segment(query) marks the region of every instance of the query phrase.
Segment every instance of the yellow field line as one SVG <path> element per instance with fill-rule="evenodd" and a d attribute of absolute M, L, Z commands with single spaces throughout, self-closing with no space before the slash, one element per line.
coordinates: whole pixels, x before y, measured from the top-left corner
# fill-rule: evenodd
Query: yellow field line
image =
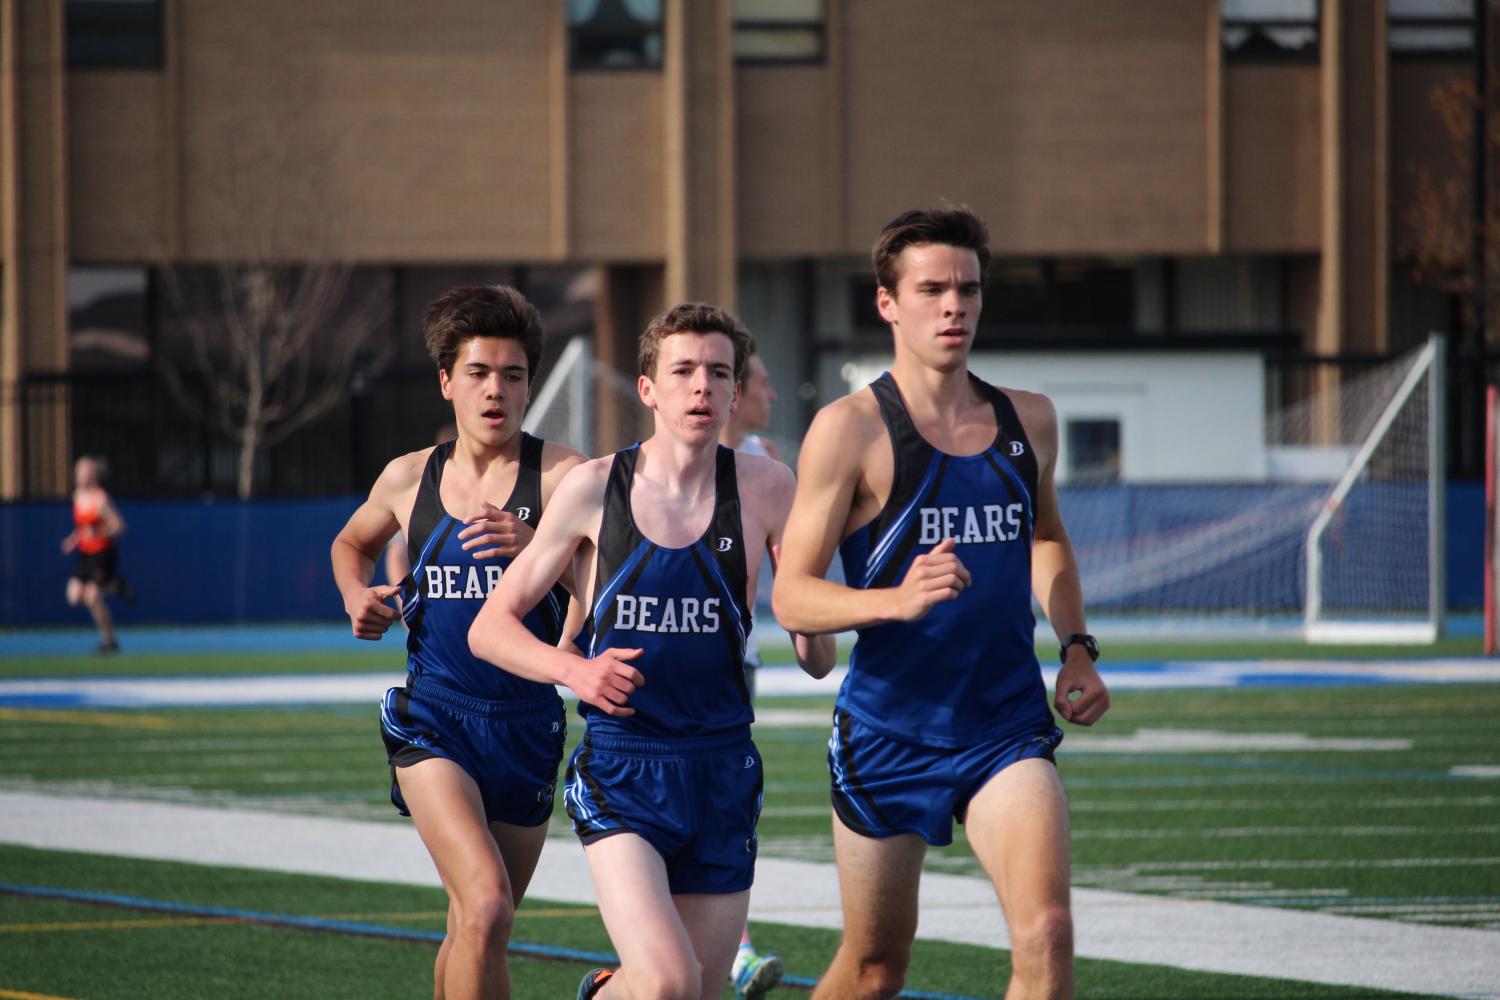
<path fill-rule="evenodd" d="M 71 711 L 38 709 L 0 708 L 0 719 L 31 722 L 57 723 L 159 730 L 173 728 L 176 723 L 167 717 L 118 713 Z"/>
<path fill-rule="evenodd" d="M 0 988 L 0 1000 L 71 1000 L 68 998 L 27 992 L 15 991 Z"/>
<path fill-rule="evenodd" d="M 388 912 L 323 914 L 320 919 L 355 921 L 409 921 L 435 919 L 444 919 L 447 915 L 446 911 Z M 517 913 L 517 920 L 533 917 L 596 917 L 598 913 L 597 907 L 533 909 L 524 906 Z"/>
<path fill-rule="evenodd" d="M 168 927 L 191 926 L 226 922 L 227 918 L 143 918 L 134 920 L 115 920 L 11 924 L 0 924 L 0 933 L 54 932 L 59 931 L 83 931 L 105 929 L 129 929 L 151 927 Z M 0 991 L 0 998 L 5 995 Z"/>

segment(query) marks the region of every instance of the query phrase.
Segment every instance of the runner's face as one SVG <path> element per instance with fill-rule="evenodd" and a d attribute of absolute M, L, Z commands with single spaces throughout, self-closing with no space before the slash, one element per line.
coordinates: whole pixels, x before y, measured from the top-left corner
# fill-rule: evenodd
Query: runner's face
<path fill-rule="evenodd" d="M 982 285 L 978 255 L 972 250 L 941 244 L 924 244 L 905 247 L 898 259 L 900 276 L 895 291 L 881 287 L 877 289 L 877 303 L 881 316 L 892 327 L 897 355 L 910 354 L 926 365 L 945 372 L 966 366 L 982 304 Z"/>
<path fill-rule="evenodd" d="M 752 355 L 748 360 L 745 377 L 742 382 L 740 397 L 734 412 L 740 426 L 753 430 L 765 429 L 770 423 L 772 405 L 778 396 L 770 383 L 767 368 L 757 355 Z"/>
<path fill-rule="evenodd" d="M 734 377 L 734 348 L 729 336 L 719 332 L 670 334 L 660 342 L 655 377 L 642 376 L 637 385 L 643 402 L 656 413 L 657 427 L 688 443 L 699 444 L 710 440 L 715 441 L 739 392 Z"/>
<path fill-rule="evenodd" d="M 501 447 L 520 431 L 529 397 L 528 366 L 525 350 L 518 340 L 496 337 L 472 337 L 463 343 L 454 362 L 451 375 L 445 371 L 439 372 L 443 397 L 453 402 L 455 419 L 463 436 L 485 447 Z"/>

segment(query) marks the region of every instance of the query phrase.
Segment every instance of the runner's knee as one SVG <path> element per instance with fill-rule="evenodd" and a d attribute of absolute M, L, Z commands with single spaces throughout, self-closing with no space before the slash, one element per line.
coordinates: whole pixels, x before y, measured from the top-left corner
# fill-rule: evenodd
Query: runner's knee
<path fill-rule="evenodd" d="M 1054 905 L 1042 909 L 1028 919 L 1018 922 L 1010 928 L 1013 948 L 1013 958 L 1018 974 L 1025 973 L 1030 966 L 1050 967 L 1071 957 L 1073 949 L 1073 930 L 1070 912 L 1066 906 Z"/>
<path fill-rule="evenodd" d="M 508 940 L 514 923 L 515 909 L 512 900 L 498 885 L 467 891 L 457 905 L 457 930 L 459 934 L 485 947 L 500 945 Z"/>
<path fill-rule="evenodd" d="M 695 958 L 688 960 L 657 962 L 628 970 L 629 984 L 633 995 L 674 1000 L 697 1000 L 702 990 L 702 966 Z"/>
<path fill-rule="evenodd" d="M 904 986 L 906 974 L 910 959 L 910 946 L 861 949 L 854 955 L 859 987 L 859 997 L 887 998 L 896 996 Z"/>

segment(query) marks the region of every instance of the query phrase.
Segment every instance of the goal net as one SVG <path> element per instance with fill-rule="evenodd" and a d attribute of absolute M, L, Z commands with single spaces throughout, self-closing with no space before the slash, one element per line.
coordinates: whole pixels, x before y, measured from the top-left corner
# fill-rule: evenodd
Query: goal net
<path fill-rule="evenodd" d="M 1441 455 L 1441 341 L 1435 338 L 1424 347 L 1358 376 L 1315 378 L 1308 393 L 1267 420 L 1268 477 L 1263 483 L 1131 485 L 1107 487 L 1069 486 L 1062 493 L 1063 512 L 1080 562 L 1089 609 L 1149 618 L 1168 626 L 1215 628 L 1232 619 L 1256 631 L 1300 629 L 1310 642 L 1431 642 L 1439 635 L 1443 602 Z"/>
<path fill-rule="evenodd" d="M 652 431 L 651 412 L 640 402 L 635 380 L 594 358 L 591 337 L 577 336 L 570 340 L 528 409 L 523 428 L 534 435 L 568 445 L 589 456 L 603 455 L 648 437 Z"/>

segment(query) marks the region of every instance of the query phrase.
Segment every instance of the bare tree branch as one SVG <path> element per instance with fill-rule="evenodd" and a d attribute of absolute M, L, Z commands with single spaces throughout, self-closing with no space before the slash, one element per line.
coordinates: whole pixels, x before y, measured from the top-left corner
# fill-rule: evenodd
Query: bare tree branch
<path fill-rule="evenodd" d="M 162 372 L 171 396 L 185 412 L 208 424 L 240 447 L 238 495 L 252 496 L 257 455 L 320 418 L 347 399 L 352 377 L 373 375 L 389 362 L 395 347 L 386 335 L 391 291 L 387 275 L 357 285 L 349 262 L 330 258 L 297 262 L 286 247 L 298 245 L 298 234 L 335 232 L 338 223 L 318 174 L 318 157 L 293 159 L 286 136 L 271 122 L 250 117 L 242 141 L 229 153 L 219 191 L 225 213 L 218 229 L 242 240 L 235 262 L 191 270 L 169 261 L 159 267 L 162 283 L 189 347 L 181 356 L 162 359 Z M 264 193 L 266 177 L 276 178 L 269 195 L 255 196 L 257 179 Z M 192 392 L 192 382 L 202 383 L 201 394 Z"/>

